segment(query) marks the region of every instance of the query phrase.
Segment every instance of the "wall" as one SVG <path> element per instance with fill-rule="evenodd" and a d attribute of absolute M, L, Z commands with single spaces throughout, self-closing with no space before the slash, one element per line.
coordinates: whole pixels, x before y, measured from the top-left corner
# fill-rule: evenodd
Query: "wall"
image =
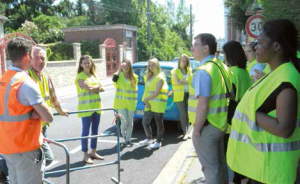
<path fill-rule="evenodd" d="M 74 83 L 77 73 L 78 66 L 77 61 L 73 60 L 69 61 L 64 61 L 48 62 L 47 65 L 47 70 L 52 80 L 55 87 L 59 88 L 67 86 L 74 85 Z M 106 70 L 103 66 L 103 63 L 101 59 L 94 59 L 93 61 L 95 62 L 96 68 L 96 74 L 99 79 L 104 79 L 106 76 Z"/>

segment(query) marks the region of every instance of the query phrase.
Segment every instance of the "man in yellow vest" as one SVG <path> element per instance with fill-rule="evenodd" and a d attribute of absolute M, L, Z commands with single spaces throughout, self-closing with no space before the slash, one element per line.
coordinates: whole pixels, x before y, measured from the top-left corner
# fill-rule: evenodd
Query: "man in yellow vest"
<path fill-rule="evenodd" d="M 194 38 L 195 42 L 192 48 L 194 58 L 200 62 L 200 66 L 197 71 L 193 76 L 192 81 L 192 85 L 195 90 L 194 98 L 197 98 L 197 107 L 191 107 L 189 103 L 189 110 L 190 112 L 194 111 L 195 115 L 194 130 L 192 139 L 199 160 L 202 166 L 202 168 L 207 184 L 228 184 L 228 174 L 225 156 L 224 153 L 224 145 L 223 138 L 227 130 L 228 125 L 227 120 L 227 113 L 229 102 L 228 95 L 231 90 L 231 82 L 229 76 L 229 69 L 224 65 L 222 65 L 213 61 L 216 50 L 217 44 L 215 37 L 207 33 L 200 34 Z"/>
<path fill-rule="evenodd" d="M 57 99 L 55 93 L 51 88 L 52 87 L 53 88 L 49 79 L 49 77 L 44 71 L 45 65 L 46 67 L 46 54 L 45 50 L 39 47 L 33 47 L 32 49 L 33 59 L 31 64 L 31 68 L 27 71 L 32 79 L 38 84 L 40 92 L 44 100 L 48 106 L 49 107 L 54 107 L 56 111 L 62 115 L 63 116 L 68 116 L 67 112 L 66 112 L 61 108 L 60 104 Z M 53 161 L 54 157 L 50 147 L 48 143 L 44 142 L 42 146 L 42 148 L 45 154 L 46 166 L 50 165 Z M 42 122 L 42 126 L 43 132 L 44 137 L 47 137 L 47 131 L 49 124 L 48 122 Z"/>
<path fill-rule="evenodd" d="M 8 43 L 7 48 L 12 64 L 0 79 L 0 152 L 6 160 L 9 171 L 9 175 L 10 183 L 21 184 L 42 183 L 42 176 L 44 168 L 44 155 L 41 146 L 43 142 L 43 136 L 41 133 L 41 121 L 52 122 L 53 118 L 50 110 L 39 92 L 37 84 L 30 78 L 26 72 L 29 68 L 32 56 L 31 55 L 31 45 L 23 39 L 15 38 Z"/>

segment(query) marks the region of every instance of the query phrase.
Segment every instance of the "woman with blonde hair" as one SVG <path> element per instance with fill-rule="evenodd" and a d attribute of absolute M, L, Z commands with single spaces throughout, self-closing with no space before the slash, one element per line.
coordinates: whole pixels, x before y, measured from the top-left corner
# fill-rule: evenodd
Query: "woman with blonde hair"
<path fill-rule="evenodd" d="M 101 99 L 99 93 L 104 91 L 104 90 L 95 74 L 95 65 L 91 57 L 87 55 L 83 55 L 80 59 L 79 64 L 77 75 L 75 82 L 77 88 L 78 100 L 78 110 L 101 109 Z M 98 129 L 100 121 L 100 111 L 96 112 L 91 112 L 79 113 L 78 116 L 82 118 L 82 136 L 88 136 L 91 126 L 92 135 L 98 135 Z M 88 152 L 88 139 L 81 139 L 82 149 L 84 153 L 84 157 L 83 161 L 91 165 L 94 162 L 90 158 L 96 159 L 103 160 L 104 158 L 96 153 L 97 142 L 97 138 L 93 138 L 91 141 L 91 147 L 92 151 L 89 157 Z"/>
<path fill-rule="evenodd" d="M 131 62 L 129 60 L 125 59 L 121 64 L 118 71 L 114 74 L 113 78 L 114 86 L 116 87 L 116 91 L 114 101 L 113 108 L 118 109 L 118 112 L 126 119 L 121 119 L 121 133 L 125 140 L 125 144 L 129 146 L 131 146 L 131 139 L 133 128 L 133 115 L 136 108 L 137 100 L 137 87 L 138 77 L 137 75 L 133 73 Z"/>
<path fill-rule="evenodd" d="M 172 87 L 174 92 L 174 96 L 173 101 L 176 102 L 180 115 L 180 120 L 183 133 L 183 140 L 187 140 L 188 138 L 188 129 L 189 125 L 188 114 L 187 108 L 188 110 L 188 100 L 189 96 L 188 79 L 192 74 L 192 72 L 190 68 L 190 64 L 189 59 L 187 55 L 183 54 L 178 61 L 178 67 L 174 69 L 171 71 L 172 79 Z"/>
<path fill-rule="evenodd" d="M 144 114 L 142 122 L 147 139 L 139 142 L 140 145 L 150 145 L 150 149 L 157 149 L 161 146 L 161 142 L 163 137 L 164 130 L 163 119 L 163 115 L 165 111 L 168 96 L 167 95 L 168 90 L 168 86 L 166 82 L 165 76 L 160 67 L 157 59 L 153 58 L 148 61 L 148 65 L 146 73 L 145 82 L 145 89 L 142 100 L 145 104 Z M 157 127 L 157 137 L 156 142 L 152 144 L 152 131 L 150 125 L 151 121 L 154 116 Z"/>

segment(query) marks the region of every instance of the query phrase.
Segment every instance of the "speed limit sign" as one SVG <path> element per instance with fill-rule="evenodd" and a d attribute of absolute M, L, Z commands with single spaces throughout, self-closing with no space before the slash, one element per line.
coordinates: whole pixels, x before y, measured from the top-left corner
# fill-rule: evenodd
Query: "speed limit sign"
<path fill-rule="evenodd" d="M 252 16 L 247 20 L 246 25 L 246 31 L 248 35 L 249 36 L 255 39 L 257 38 L 259 33 L 263 30 L 262 29 L 264 23 L 265 17 L 261 15 L 254 15 Z"/>

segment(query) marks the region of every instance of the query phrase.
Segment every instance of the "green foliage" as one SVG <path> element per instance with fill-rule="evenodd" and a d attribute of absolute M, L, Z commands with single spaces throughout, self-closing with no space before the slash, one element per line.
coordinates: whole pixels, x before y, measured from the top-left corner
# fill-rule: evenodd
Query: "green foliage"
<path fill-rule="evenodd" d="M 73 58 L 73 45 L 69 43 L 56 43 L 58 44 L 54 44 L 48 45 L 47 49 L 48 59 L 50 61 L 57 61 L 68 60 L 72 60 Z"/>
<path fill-rule="evenodd" d="M 300 1 L 298 0 L 274 0 L 270 1 L 264 0 L 266 1 L 262 1 L 264 9 L 264 15 L 266 16 L 267 20 L 279 18 L 285 18 L 291 20 L 296 25 L 297 29 L 299 32 L 300 34 Z"/>
<path fill-rule="evenodd" d="M 86 55 L 85 54 L 89 55 L 93 58 L 100 58 L 99 51 L 99 45 L 102 44 L 100 41 L 82 41 L 80 42 L 81 44 L 81 51 L 82 55 Z"/>
<path fill-rule="evenodd" d="M 253 1 L 247 0 L 225 0 L 225 8 L 226 6 L 229 10 L 229 14 L 228 17 L 231 18 L 232 18 L 232 24 L 240 30 L 245 30 L 245 28 L 246 22 L 248 18 L 245 14 L 246 11 L 248 7 L 251 3 Z"/>
<path fill-rule="evenodd" d="M 54 16 L 41 15 L 33 19 L 33 21 L 37 26 L 39 30 L 39 35 L 37 40 L 37 43 L 49 43 L 58 42 L 63 40 L 63 33 L 61 30 L 61 29 L 63 26 L 60 22 L 58 18 Z"/>

